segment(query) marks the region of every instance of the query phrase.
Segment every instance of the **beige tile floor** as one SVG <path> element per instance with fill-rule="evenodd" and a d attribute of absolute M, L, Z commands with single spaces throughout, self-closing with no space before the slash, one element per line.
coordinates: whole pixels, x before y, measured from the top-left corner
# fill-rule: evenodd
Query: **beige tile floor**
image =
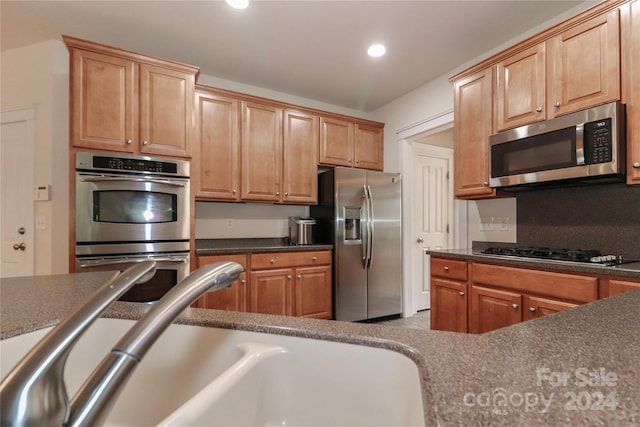
<path fill-rule="evenodd" d="M 430 310 L 425 310 L 417 313 L 412 317 L 393 319 L 380 321 L 374 323 L 397 327 L 402 327 L 418 329 L 423 329 L 430 330 Z"/>

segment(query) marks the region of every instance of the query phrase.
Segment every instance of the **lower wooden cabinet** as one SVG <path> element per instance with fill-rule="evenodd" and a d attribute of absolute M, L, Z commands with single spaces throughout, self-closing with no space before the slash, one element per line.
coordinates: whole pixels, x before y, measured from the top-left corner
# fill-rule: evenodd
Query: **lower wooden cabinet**
<path fill-rule="evenodd" d="M 521 303 L 522 295 L 518 293 L 508 291 L 475 286 L 471 286 L 469 332 L 474 333 L 483 333 L 518 323 L 522 321 L 522 314 Z"/>
<path fill-rule="evenodd" d="M 578 306 L 578 304 L 531 296 L 523 295 L 523 320 L 529 320 L 556 313 L 568 309 L 573 308 Z"/>
<path fill-rule="evenodd" d="M 436 330 L 456 332 L 467 332 L 467 307 L 468 303 L 467 288 L 466 282 L 462 282 L 442 279 L 438 278 L 432 278 L 431 283 L 431 298 L 432 300 L 430 312 L 431 329 Z"/>
<path fill-rule="evenodd" d="M 633 281 L 626 279 L 610 278 L 606 278 L 602 280 L 601 287 L 601 298 L 612 296 L 625 292 L 637 289 L 640 289 L 640 281 Z"/>
<path fill-rule="evenodd" d="M 195 303 L 193 307 L 252 312 L 256 313 L 328 319 L 332 317 L 332 280 L 331 251 L 301 251 L 299 252 L 284 252 L 202 256 L 198 257 L 198 266 L 221 261 L 236 261 L 245 267 L 245 272 L 229 289 L 207 293 Z"/>

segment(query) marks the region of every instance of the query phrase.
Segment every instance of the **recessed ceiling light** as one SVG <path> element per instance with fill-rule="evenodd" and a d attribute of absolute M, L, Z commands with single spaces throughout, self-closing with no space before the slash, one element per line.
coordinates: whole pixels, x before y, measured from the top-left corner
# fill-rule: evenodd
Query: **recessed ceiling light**
<path fill-rule="evenodd" d="M 384 55 L 386 51 L 386 49 L 384 45 L 380 44 L 372 44 L 368 49 L 368 55 L 372 57 L 379 57 Z"/>
<path fill-rule="evenodd" d="M 225 0 L 228 5 L 236 9 L 244 9 L 248 7 L 249 1 L 250 0 Z"/>

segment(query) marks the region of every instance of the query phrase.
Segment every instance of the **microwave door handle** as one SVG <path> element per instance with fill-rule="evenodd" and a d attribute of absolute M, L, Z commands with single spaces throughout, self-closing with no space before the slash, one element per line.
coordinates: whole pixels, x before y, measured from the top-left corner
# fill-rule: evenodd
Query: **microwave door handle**
<path fill-rule="evenodd" d="M 152 183 L 161 184 L 178 187 L 185 187 L 185 183 L 176 182 L 168 180 L 164 180 L 151 178 L 141 178 L 119 177 L 94 177 L 82 178 L 81 181 L 86 182 L 129 182 Z"/>
<path fill-rule="evenodd" d="M 131 259 L 107 260 L 91 262 L 84 262 L 79 265 L 80 268 L 87 268 L 105 266 L 115 265 L 130 264 L 139 263 L 151 260 L 157 262 L 165 262 L 184 263 L 188 262 L 186 258 L 155 257 L 154 257 L 149 258 Z"/>
<path fill-rule="evenodd" d="M 585 165 L 584 141 L 584 124 L 580 124 L 576 126 L 576 165 Z"/>

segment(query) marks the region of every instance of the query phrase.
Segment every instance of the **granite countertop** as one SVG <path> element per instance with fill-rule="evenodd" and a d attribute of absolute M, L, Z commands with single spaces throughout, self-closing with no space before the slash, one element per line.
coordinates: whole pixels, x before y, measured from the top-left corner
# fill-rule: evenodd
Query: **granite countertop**
<path fill-rule="evenodd" d="M 480 262 L 488 262 L 496 264 L 518 267 L 528 267 L 579 273 L 583 273 L 621 277 L 626 277 L 640 279 L 640 262 L 634 262 L 622 264 L 614 266 L 609 266 L 598 264 L 539 259 L 495 255 L 491 254 L 482 254 L 480 249 L 471 249 L 431 250 L 424 251 L 429 255 L 455 259 L 459 259 Z"/>
<path fill-rule="evenodd" d="M 196 247 L 195 251 L 197 255 L 206 255 L 236 253 L 247 252 L 275 252 L 296 251 L 329 250 L 333 249 L 333 245 L 327 244 L 293 245 L 287 237 L 283 238 L 246 238 L 224 239 L 196 239 L 195 243 Z"/>
<path fill-rule="evenodd" d="M 471 335 L 369 324 L 196 309 L 188 309 L 176 320 L 180 323 L 344 342 L 388 349 L 402 353 L 415 362 L 422 377 L 426 425 L 640 425 L 640 289 L 581 306 L 577 308 L 480 335 Z M 5 279 L 0 280 L 1 339 L 7 338 L 54 324 L 99 285 L 110 277 L 110 273 L 81 273 L 77 274 Z M 148 305 L 116 301 L 105 313 L 105 317 L 136 319 L 148 309 Z"/>

